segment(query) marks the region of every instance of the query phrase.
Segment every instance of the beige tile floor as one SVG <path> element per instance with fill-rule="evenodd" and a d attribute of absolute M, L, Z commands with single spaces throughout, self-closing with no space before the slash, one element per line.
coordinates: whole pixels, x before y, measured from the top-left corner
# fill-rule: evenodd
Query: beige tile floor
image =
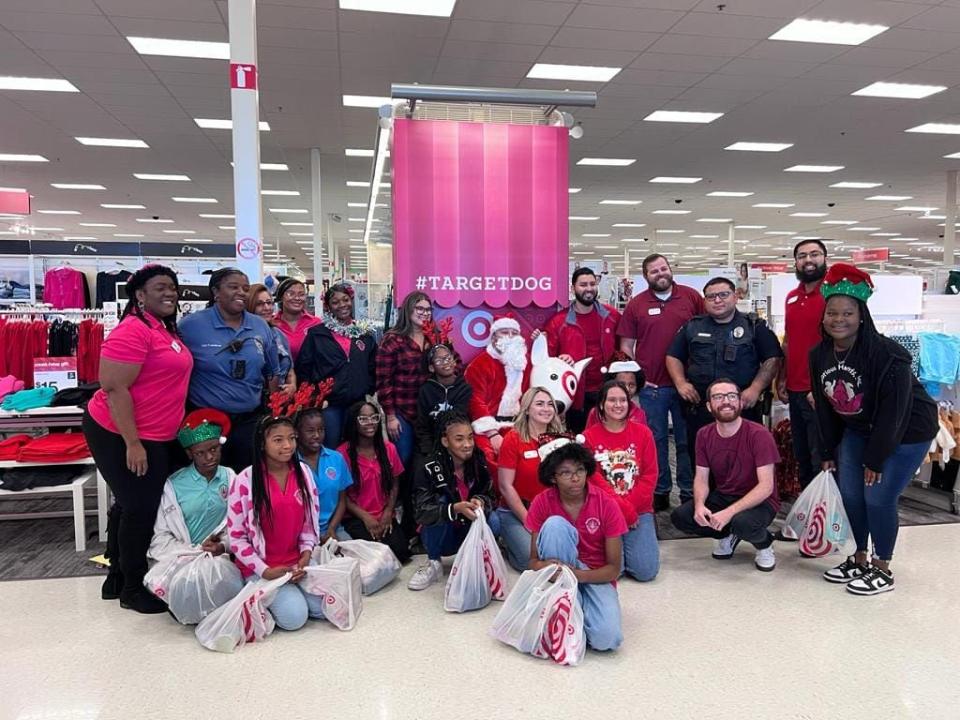
<path fill-rule="evenodd" d="M 904 528 L 898 552 L 896 592 L 862 599 L 818 579 L 829 561 L 800 560 L 790 546 L 779 545 L 778 569 L 770 575 L 754 571 L 752 549 L 742 545 L 731 563 L 711 560 L 708 540 L 678 540 L 662 543 L 663 571 L 653 584 L 621 583 L 626 644 L 614 654 L 589 653 L 581 666 L 567 669 L 520 654 L 488 637 L 486 631 L 499 606 L 462 616 L 442 612 L 442 585 L 414 594 L 404 586 L 414 567 L 406 567 L 400 581 L 367 600 L 356 630 L 344 634 L 319 621 L 296 633 L 277 632 L 266 641 L 224 656 L 202 649 L 190 629 L 179 626 L 168 616 L 139 616 L 98 598 L 98 578 L 0 582 L 0 718 L 23 720 L 311 718 L 315 720 L 467 718 L 490 719 L 642 718 L 722 719 L 921 718 L 931 720 L 960 718 L 960 579 L 954 559 L 960 555 L 960 525 Z"/>

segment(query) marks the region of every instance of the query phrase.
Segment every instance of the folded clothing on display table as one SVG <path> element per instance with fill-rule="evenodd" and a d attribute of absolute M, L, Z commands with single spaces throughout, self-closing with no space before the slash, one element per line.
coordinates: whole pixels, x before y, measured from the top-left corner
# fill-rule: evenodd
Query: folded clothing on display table
<path fill-rule="evenodd" d="M 6 397 L 9 394 L 21 391 L 25 388 L 24 382 L 11 375 L 7 375 L 7 376 L 0 378 L 0 398 Z"/>
<path fill-rule="evenodd" d="M 32 440 L 21 447 L 16 460 L 22 462 L 67 462 L 85 459 L 90 457 L 90 451 L 83 433 L 52 433 Z"/>
<path fill-rule="evenodd" d="M 69 484 L 81 474 L 86 468 L 81 465 L 65 465 L 56 467 L 31 467 L 0 470 L 0 490 L 18 491 Z"/>
<path fill-rule="evenodd" d="M 96 392 L 101 387 L 99 382 L 93 382 L 80 385 L 74 388 L 66 388 L 58 391 L 55 395 L 50 403 L 51 407 L 70 407 L 74 406 L 85 407 L 86 405 Z"/>
<path fill-rule="evenodd" d="M 30 442 L 34 439 L 32 436 L 24 434 L 17 434 L 0 441 L 0 461 L 13 461 L 17 460 L 20 450 L 24 445 Z"/>
<path fill-rule="evenodd" d="M 56 392 L 55 388 L 45 387 L 24 390 L 10 394 L 3 398 L 1 406 L 3 410 L 21 412 L 33 409 L 45 407 L 49 407 Z"/>

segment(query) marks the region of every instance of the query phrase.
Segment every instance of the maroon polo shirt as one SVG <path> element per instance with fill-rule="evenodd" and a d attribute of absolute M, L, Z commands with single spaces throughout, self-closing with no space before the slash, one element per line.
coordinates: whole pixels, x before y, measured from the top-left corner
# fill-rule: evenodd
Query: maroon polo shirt
<path fill-rule="evenodd" d="M 679 329 L 691 318 L 705 312 L 702 295 L 691 287 L 675 284 L 671 296 L 666 300 L 660 300 L 649 288 L 631 299 L 624 312 L 616 333 L 623 338 L 636 338 L 635 359 L 645 371 L 647 382 L 660 386 L 672 387 L 673 383 L 666 369 L 665 358 L 671 342 Z"/>
<path fill-rule="evenodd" d="M 820 331 L 825 305 L 825 299 L 821 293 L 822 280 L 816 284 L 811 292 L 807 293 L 802 282 L 787 295 L 785 302 L 786 376 L 787 390 L 791 392 L 809 392 L 811 388 L 808 359 L 811 349 L 818 345 L 822 339 Z"/>

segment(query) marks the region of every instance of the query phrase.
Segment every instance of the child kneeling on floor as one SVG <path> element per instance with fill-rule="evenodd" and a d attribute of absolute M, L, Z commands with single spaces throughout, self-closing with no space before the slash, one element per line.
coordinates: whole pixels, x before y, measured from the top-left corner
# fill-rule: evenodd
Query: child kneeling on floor
<path fill-rule="evenodd" d="M 416 521 L 421 527 L 421 539 L 427 551 L 428 561 L 420 566 L 407 584 L 410 590 L 423 590 L 443 578 L 441 557 L 457 554 L 479 509 L 488 515 L 493 510 L 492 483 L 484 455 L 476 447 L 471 422 L 464 412 L 454 410 L 441 413 L 437 419 L 438 442 L 435 451 L 416 471 L 414 481 L 414 504 Z"/>
<path fill-rule="evenodd" d="M 269 608 L 277 626 L 285 630 L 298 630 L 311 618 L 323 618 L 323 597 L 306 593 L 299 585 L 318 539 L 319 498 L 309 468 L 295 459 L 297 444 L 293 421 L 288 417 L 267 416 L 258 423 L 254 437 L 253 464 L 239 474 L 231 485 L 228 498 L 228 525 L 230 548 L 246 581 L 272 580 L 291 573 L 290 581 L 279 589 Z"/>

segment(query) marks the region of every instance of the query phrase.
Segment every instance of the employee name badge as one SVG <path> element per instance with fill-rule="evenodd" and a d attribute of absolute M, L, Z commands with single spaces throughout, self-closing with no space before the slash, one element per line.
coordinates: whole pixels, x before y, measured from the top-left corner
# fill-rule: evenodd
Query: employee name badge
<path fill-rule="evenodd" d="M 654 316 L 657 315 L 661 314 L 662 310 L 659 308 L 649 308 L 648 311 L 648 315 Z"/>
<path fill-rule="evenodd" d="M 789 305 L 794 303 L 798 301 L 799 297 L 800 296 L 793 296 L 786 301 L 786 304 Z"/>
<path fill-rule="evenodd" d="M 539 455 L 538 450 L 526 450 L 523 455 L 524 459 L 536 459 Z"/>
<path fill-rule="evenodd" d="M 182 347 L 178 341 L 174 340 L 171 344 L 171 348 L 176 352 L 179 353 L 182 351 Z"/>
<path fill-rule="evenodd" d="M 696 336 L 706 338 L 711 338 L 713 337 L 711 333 L 698 332 Z"/>

